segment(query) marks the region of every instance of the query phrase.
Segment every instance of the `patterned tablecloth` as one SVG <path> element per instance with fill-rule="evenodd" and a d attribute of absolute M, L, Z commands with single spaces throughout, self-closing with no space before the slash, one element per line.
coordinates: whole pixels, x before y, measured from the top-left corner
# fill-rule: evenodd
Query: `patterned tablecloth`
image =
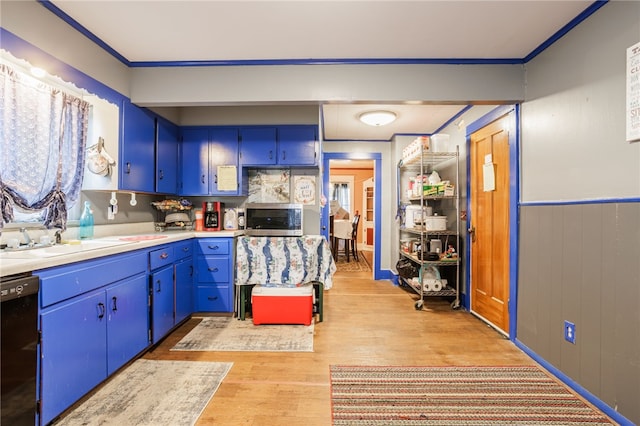
<path fill-rule="evenodd" d="M 329 244 L 323 236 L 317 235 L 306 235 L 299 237 L 258 237 L 246 236 L 238 237 L 236 251 L 236 285 L 253 285 L 291 287 L 314 281 L 322 282 L 325 290 L 332 288 L 332 280 L 336 267 Z"/>

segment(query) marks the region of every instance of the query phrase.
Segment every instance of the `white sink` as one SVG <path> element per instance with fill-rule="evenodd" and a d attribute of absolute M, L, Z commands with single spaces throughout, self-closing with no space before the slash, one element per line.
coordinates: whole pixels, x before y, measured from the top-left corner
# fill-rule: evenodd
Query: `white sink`
<path fill-rule="evenodd" d="M 62 244 L 38 248 L 10 251 L 0 251 L 0 259 L 30 259 L 45 258 L 82 252 L 86 251 L 106 248 L 123 245 L 132 243 L 131 241 L 109 240 L 84 240 L 77 244 Z"/>

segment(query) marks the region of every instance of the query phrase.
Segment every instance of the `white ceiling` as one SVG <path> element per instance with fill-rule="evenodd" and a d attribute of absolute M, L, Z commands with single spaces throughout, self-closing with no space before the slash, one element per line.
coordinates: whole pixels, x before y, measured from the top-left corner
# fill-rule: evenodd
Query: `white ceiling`
<path fill-rule="evenodd" d="M 78 0 L 51 0 L 52 4 L 71 17 L 121 56 L 126 63 L 149 62 L 276 60 L 290 61 L 420 59 L 523 59 L 592 4 L 592 0 L 549 1 L 419 0 L 407 1 L 345 0 L 231 1 L 209 0 L 140 0 L 134 1 Z M 453 117 L 464 106 L 446 105 L 394 105 L 389 108 L 398 113 L 396 124 L 375 128 L 362 125 L 356 118 L 362 111 L 389 107 L 383 105 L 323 105 L 323 122 L 326 139 L 369 140 L 389 140 L 394 133 L 420 134 L 433 132 Z M 482 22 L 482 31 L 477 30 L 478 22 Z"/>

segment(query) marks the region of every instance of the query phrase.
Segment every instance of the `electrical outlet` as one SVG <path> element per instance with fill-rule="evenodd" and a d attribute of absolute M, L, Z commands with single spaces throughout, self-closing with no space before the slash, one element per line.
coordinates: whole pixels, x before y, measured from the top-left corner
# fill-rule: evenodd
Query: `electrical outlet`
<path fill-rule="evenodd" d="M 575 324 L 566 320 L 565 319 L 564 326 L 564 337 L 566 341 L 570 343 L 575 344 L 576 335 L 576 331 Z"/>

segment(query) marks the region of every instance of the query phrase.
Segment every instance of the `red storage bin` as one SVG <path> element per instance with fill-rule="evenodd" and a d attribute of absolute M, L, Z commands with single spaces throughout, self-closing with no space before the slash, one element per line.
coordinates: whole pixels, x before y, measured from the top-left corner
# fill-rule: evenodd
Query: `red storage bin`
<path fill-rule="evenodd" d="M 277 287 L 267 287 L 257 285 L 253 287 L 251 298 L 252 304 L 253 322 L 255 325 L 264 324 L 297 324 L 310 325 L 313 314 L 313 286 L 310 285 L 291 288 Z"/>

